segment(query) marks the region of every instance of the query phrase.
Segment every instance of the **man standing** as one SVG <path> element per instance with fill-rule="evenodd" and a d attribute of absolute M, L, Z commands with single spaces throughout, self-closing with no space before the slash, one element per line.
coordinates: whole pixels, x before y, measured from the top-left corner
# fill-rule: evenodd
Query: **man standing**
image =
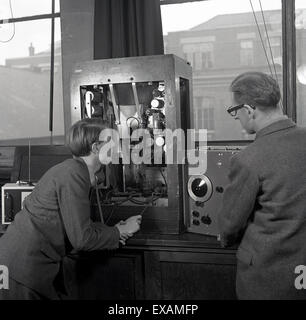
<path fill-rule="evenodd" d="M 236 291 L 239 299 L 306 299 L 306 289 L 295 287 L 296 279 L 299 275 L 295 273 L 296 267 L 300 265 L 306 265 L 306 129 L 300 128 L 284 114 L 279 104 L 280 96 L 280 90 L 277 83 L 272 77 L 260 72 L 248 72 L 238 76 L 231 84 L 233 106 L 227 109 L 234 118 L 239 120 L 243 128 L 250 134 L 256 133 L 255 141 L 246 148 L 233 156 L 231 160 L 229 176 L 230 182 L 224 193 L 223 204 L 219 214 L 219 223 L 222 246 L 228 246 L 238 244 L 237 261 Z"/>

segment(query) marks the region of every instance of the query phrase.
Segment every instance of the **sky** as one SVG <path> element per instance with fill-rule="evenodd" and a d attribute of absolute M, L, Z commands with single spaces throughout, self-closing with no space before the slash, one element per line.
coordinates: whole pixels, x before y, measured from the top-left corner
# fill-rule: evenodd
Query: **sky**
<path fill-rule="evenodd" d="M 163 31 L 164 35 L 170 32 L 189 29 L 206 21 L 217 15 L 234 13 L 251 12 L 252 8 L 249 0 L 211 0 L 207 1 L 202 1 L 171 5 L 161 5 L 162 15 Z M 261 4 L 264 11 L 269 10 L 281 9 L 281 0 L 261 0 Z M 251 0 L 255 11 L 260 11 L 260 5 L 258 0 Z M 305 6 L 306 8 L 306 0 L 302 0 Z"/>
<path fill-rule="evenodd" d="M 15 35 L 14 32 L 14 24 L 4 24 L 0 25 L 0 65 L 5 65 L 5 58 L 8 58 L 28 56 L 29 53 L 28 48 L 32 42 L 34 48 L 35 46 L 36 53 L 50 49 L 51 37 L 51 24 L 50 19 L 48 20 L 44 19 L 31 22 L 23 22 L 15 23 Z M 51 0 L 11 0 L 11 4 L 14 18 L 33 15 L 51 13 Z M 9 0 L 0 0 L 0 20 L 7 19 L 12 17 Z M 55 41 L 60 40 L 60 23 L 58 17 L 55 24 Z M 56 0 L 55 12 L 59 12 L 59 0 Z M 13 39 L 8 42 L 5 42 L 12 37 L 13 33 L 14 35 Z"/>
<path fill-rule="evenodd" d="M 10 3 L 11 2 L 14 17 L 18 17 L 30 15 L 42 14 L 51 13 L 51 8 L 52 0 L 10 0 L 12 1 L 6 0 L 0 0 L 0 19 L 11 18 Z M 55 10 L 59 12 L 59 0 L 55 0 Z"/>

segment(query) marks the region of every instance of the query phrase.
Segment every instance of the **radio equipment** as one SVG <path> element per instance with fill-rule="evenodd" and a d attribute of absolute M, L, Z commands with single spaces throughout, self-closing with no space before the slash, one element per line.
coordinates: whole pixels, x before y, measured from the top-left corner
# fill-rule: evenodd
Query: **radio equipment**
<path fill-rule="evenodd" d="M 201 172 L 201 169 L 189 168 L 189 177 L 187 185 L 189 200 L 189 224 L 188 231 L 203 234 L 215 236 L 219 236 L 218 219 L 217 215 L 221 205 L 224 191 L 227 184 L 229 183 L 228 178 L 229 163 L 232 156 L 241 150 L 242 146 L 211 146 L 207 148 L 207 168 L 206 172 Z"/>
<path fill-rule="evenodd" d="M 28 181 L 26 182 L 19 181 L 16 183 L 9 183 L 4 185 L 1 189 L 1 197 L 2 201 L 1 208 L 2 216 L 1 220 L 2 224 L 9 224 L 13 221 L 15 216 L 23 207 L 23 201 L 27 195 L 31 193 L 34 188 L 34 186 L 31 181 L 31 142 L 29 138 L 28 145 Z"/>
<path fill-rule="evenodd" d="M 22 204 L 25 197 L 31 193 L 35 186 L 36 182 L 38 182 L 45 172 L 55 165 L 67 159 L 72 157 L 70 150 L 65 146 L 46 145 L 40 146 L 31 146 L 30 140 L 28 146 L 19 146 L 15 149 L 13 169 L 11 175 L 11 183 L 5 184 L 1 189 L 1 224 L 8 225 L 13 221 L 15 216 L 22 208 Z"/>
<path fill-rule="evenodd" d="M 1 191 L 2 207 L 2 215 L 1 224 L 9 224 L 13 221 L 15 216 L 23 207 L 23 202 L 26 196 L 30 194 L 34 188 L 34 185 L 30 185 L 27 183 L 8 183 L 3 186 Z"/>
<path fill-rule="evenodd" d="M 97 118 L 107 122 L 110 128 L 116 128 L 120 139 L 116 153 L 121 158 L 109 166 L 109 187 L 99 189 L 101 204 L 106 223 L 113 224 L 133 214 L 143 214 L 142 230 L 147 233 L 170 234 L 177 234 L 186 231 L 187 221 L 185 214 L 187 212 L 188 196 L 186 188 L 186 182 L 188 178 L 188 165 L 166 161 L 171 149 L 170 144 L 165 137 L 165 131 L 175 132 L 178 128 L 184 133 L 192 127 L 192 95 L 191 91 L 192 77 L 192 68 L 187 62 L 173 55 L 158 55 L 152 56 L 122 58 L 90 61 L 77 63 L 72 71 L 71 84 L 71 124 L 83 118 Z M 135 155 L 145 158 L 143 162 L 132 161 Z M 173 143 L 173 154 L 177 155 L 178 148 L 177 143 Z M 151 146 L 145 149 L 141 146 L 151 140 Z M 138 139 L 137 133 L 146 132 L 143 136 Z"/>

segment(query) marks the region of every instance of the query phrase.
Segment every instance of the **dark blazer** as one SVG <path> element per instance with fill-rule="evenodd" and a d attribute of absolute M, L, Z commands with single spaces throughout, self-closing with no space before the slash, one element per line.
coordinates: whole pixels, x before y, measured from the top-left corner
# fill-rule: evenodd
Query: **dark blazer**
<path fill-rule="evenodd" d="M 90 218 L 90 204 L 89 200 L 90 184 L 89 171 L 84 161 L 80 158 L 66 160 L 50 169 L 40 180 L 30 195 L 24 200 L 23 209 L 15 216 L 15 220 L 8 228 L 6 232 L 0 239 L 0 265 L 8 265 L 10 277 L 28 287 L 49 298 L 54 299 L 58 298 L 54 285 L 54 280 L 59 272 L 61 260 L 73 249 L 77 251 L 85 251 L 105 249 L 114 249 L 119 247 L 119 230 L 115 227 L 110 227 L 100 223 L 93 223 Z"/>
<path fill-rule="evenodd" d="M 299 265 L 306 265 L 306 129 L 299 128 L 290 119 L 284 119 L 273 123 L 259 131 L 254 142 L 242 151 L 233 156 L 231 160 L 229 177 L 230 183 L 224 194 L 222 209 L 219 213 L 219 225 L 221 233 L 221 241 L 224 246 L 240 243 L 237 253 L 237 269 L 236 288 L 238 299 L 306 299 L 306 290 L 297 290 L 294 285 L 297 275 L 294 268 Z"/>

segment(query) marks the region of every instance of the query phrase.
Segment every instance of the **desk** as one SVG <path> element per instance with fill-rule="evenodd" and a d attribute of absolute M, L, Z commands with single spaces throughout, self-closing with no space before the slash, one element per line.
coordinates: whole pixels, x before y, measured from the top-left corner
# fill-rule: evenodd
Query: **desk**
<path fill-rule="evenodd" d="M 72 297 L 76 299 L 113 299 L 117 300 L 124 299 L 172 299 L 185 300 L 198 299 L 202 300 L 221 299 L 235 299 L 236 250 L 234 248 L 228 249 L 221 248 L 218 242 L 212 237 L 188 233 L 177 235 L 158 235 L 138 233 L 128 241 L 126 246 L 112 252 L 102 252 L 82 253 L 78 258 L 77 262 L 69 258 L 65 260 L 66 279 L 68 286 L 77 281 L 78 286 L 71 287 Z M 75 274 L 68 271 L 73 269 L 77 270 Z"/>

